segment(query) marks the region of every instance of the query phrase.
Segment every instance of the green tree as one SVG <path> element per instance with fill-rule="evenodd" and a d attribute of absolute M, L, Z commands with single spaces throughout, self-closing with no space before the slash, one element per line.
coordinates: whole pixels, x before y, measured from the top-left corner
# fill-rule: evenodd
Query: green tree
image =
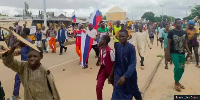
<path fill-rule="evenodd" d="M 150 11 L 151 12 L 145 12 L 141 18 L 146 19 L 144 20 L 148 20 L 154 22 L 155 22 L 155 17 L 154 19 L 155 14 L 154 13 Z"/>
<path fill-rule="evenodd" d="M 106 20 L 106 15 L 104 15 L 102 19 L 105 20 Z"/>
<path fill-rule="evenodd" d="M 192 13 L 188 16 L 183 18 L 185 20 L 191 20 L 195 18 L 197 15 L 199 19 L 200 17 L 200 5 L 197 5 L 190 10 L 191 12 Z"/>

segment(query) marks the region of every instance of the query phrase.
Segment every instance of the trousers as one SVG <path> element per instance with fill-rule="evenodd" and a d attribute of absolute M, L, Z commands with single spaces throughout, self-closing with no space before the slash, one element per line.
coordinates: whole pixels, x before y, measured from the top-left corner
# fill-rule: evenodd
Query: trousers
<path fill-rule="evenodd" d="M 60 47 L 60 53 L 63 53 L 63 48 L 66 49 L 68 48 L 64 46 L 64 42 L 66 41 L 59 41 Z"/>
<path fill-rule="evenodd" d="M 185 63 L 185 54 L 179 54 L 171 53 L 171 57 L 172 61 L 174 64 L 174 78 L 175 82 L 179 82 L 182 77 L 183 73 L 184 73 Z"/>
<path fill-rule="evenodd" d="M 15 96 L 19 96 L 19 93 L 21 81 L 18 73 L 17 75 L 16 73 L 15 78 L 14 88 L 13 95 Z"/>

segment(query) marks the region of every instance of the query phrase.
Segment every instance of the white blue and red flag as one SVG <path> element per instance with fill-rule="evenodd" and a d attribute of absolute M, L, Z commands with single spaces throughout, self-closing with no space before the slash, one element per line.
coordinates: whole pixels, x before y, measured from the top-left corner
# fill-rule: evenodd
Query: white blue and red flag
<path fill-rule="evenodd" d="M 84 33 L 82 33 L 81 36 L 81 53 L 82 57 L 81 61 L 82 59 L 81 65 L 84 67 L 89 55 L 92 45 L 94 40 L 90 37 Z"/>
<path fill-rule="evenodd" d="M 76 21 L 75 10 L 72 14 L 72 19 L 73 23 L 76 23 Z"/>
<path fill-rule="evenodd" d="M 93 24 L 93 28 L 97 30 L 98 29 L 98 25 L 100 21 L 102 21 L 101 13 L 100 12 L 98 8 L 97 8 L 94 13 L 93 12 L 91 18 L 90 16 L 90 21 L 89 22 Z"/>

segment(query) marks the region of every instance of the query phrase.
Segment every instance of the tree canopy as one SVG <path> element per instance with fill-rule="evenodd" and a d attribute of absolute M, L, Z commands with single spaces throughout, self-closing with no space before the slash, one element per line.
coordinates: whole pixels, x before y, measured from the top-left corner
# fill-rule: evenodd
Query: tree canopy
<path fill-rule="evenodd" d="M 158 17 L 159 16 L 155 16 L 155 14 L 153 12 L 149 11 L 150 12 L 145 12 L 141 18 L 147 20 L 148 20 L 152 22 L 161 22 L 162 20 L 162 16 Z M 168 21 L 174 21 L 175 18 L 171 16 L 165 15 L 163 15 L 163 20 L 164 22 L 167 18 Z"/>
<path fill-rule="evenodd" d="M 183 18 L 185 20 L 191 20 L 195 18 L 197 15 L 199 19 L 200 17 L 200 5 L 197 5 L 190 10 L 191 12 L 192 13 L 188 16 Z"/>

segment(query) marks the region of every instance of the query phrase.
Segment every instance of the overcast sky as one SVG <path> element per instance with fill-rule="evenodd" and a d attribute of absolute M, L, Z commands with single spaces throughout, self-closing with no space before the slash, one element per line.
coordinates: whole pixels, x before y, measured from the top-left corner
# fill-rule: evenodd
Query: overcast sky
<path fill-rule="evenodd" d="M 165 4 L 164 9 L 164 15 L 168 15 L 176 17 L 182 18 L 186 16 L 186 9 L 188 14 L 190 14 L 189 7 L 187 6 L 194 6 L 196 2 L 196 4 L 200 4 L 200 0 L 46 0 L 47 10 L 47 12 L 54 12 L 56 16 L 62 13 L 67 12 L 66 15 L 69 17 L 71 17 L 74 10 L 76 11 L 76 16 L 79 17 L 89 17 L 90 13 L 94 12 L 98 5 L 99 10 L 104 14 L 110 9 L 115 6 L 119 6 L 127 12 L 127 16 L 128 16 L 130 20 L 132 15 L 134 20 L 140 19 L 144 12 L 147 11 L 151 11 L 155 13 L 158 16 L 162 14 L 162 10 L 160 6 L 158 5 L 162 5 Z M 37 15 L 39 11 L 39 10 L 43 10 L 43 0 L 0 0 L 0 13 L 5 14 L 11 16 L 18 14 L 22 14 L 22 10 L 24 7 L 24 2 L 27 2 L 29 5 L 29 10 L 32 11 L 33 15 Z M 133 12 L 132 14 L 130 13 Z"/>

